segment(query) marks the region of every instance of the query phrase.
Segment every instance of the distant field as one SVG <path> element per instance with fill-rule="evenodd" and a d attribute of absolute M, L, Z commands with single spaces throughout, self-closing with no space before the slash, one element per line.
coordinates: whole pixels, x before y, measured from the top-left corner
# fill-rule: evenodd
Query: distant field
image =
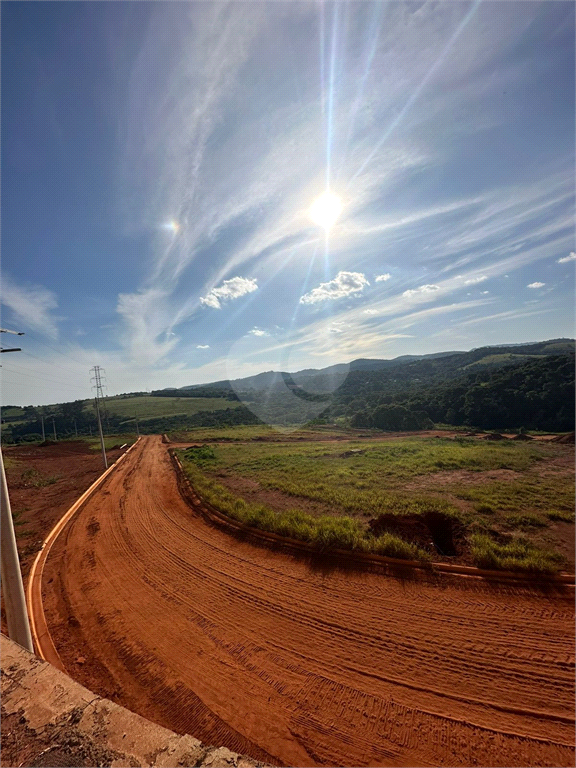
<path fill-rule="evenodd" d="M 170 439 L 175 442 L 201 442 L 224 441 L 238 442 L 254 440 L 264 440 L 268 442 L 276 442 L 304 440 L 312 440 L 350 437 L 354 430 L 331 427 L 315 427 L 295 429 L 263 425 L 244 425 L 229 427 L 202 427 L 186 430 L 174 430 L 169 433 Z"/>
<path fill-rule="evenodd" d="M 296 511 L 315 519 L 325 517 L 352 518 L 356 531 L 368 531 L 368 522 L 382 515 L 411 516 L 436 512 L 454 519 L 463 525 L 471 545 L 473 562 L 475 547 L 479 559 L 498 567 L 498 561 L 538 563 L 542 570 L 557 567 L 563 556 L 571 557 L 565 546 L 566 531 L 560 526 L 567 525 L 573 538 L 574 504 L 574 479 L 573 450 L 568 446 L 510 441 L 495 443 L 463 438 L 398 438 L 388 442 L 350 440 L 333 444 L 311 443 L 252 442 L 244 445 L 213 445 L 195 459 L 193 450 L 187 454 L 194 483 L 209 483 L 203 487 L 216 504 L 225 491 L 227 504 L 235 505 L 230 496 L 284 515 Z M 529 548 L 523 555 L 519 552 L 525 545 Z"/>
<path fill-rule="evenodd" d="M 196 398 L 160 397 L 144 396 L 132 398 L 106 398 L 105 406 L 110 414 L 116 414 L 127 419 L 136 418 L 142 421 L 146 419 L 176 416 L 187 416 L 196 414 L 202 411 L 212 411 L 238 407 L 241 403 L 237 401 L 230 401 L 224 398 Z M 92 410 L 93 406 L 91 400 L 86 407 Z"/>

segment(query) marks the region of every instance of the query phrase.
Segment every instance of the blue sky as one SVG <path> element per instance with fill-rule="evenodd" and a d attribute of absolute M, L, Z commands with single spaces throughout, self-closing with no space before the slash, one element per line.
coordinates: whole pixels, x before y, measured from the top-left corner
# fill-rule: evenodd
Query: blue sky
<path fill-rule="evenodd" d="M 27 333 L 17 341 L 24 351 L 2 358 L 4 403 L 37 404 L 90 396 L 89 367 L 105 367 L 109 393 L 186 385 L 273 369 L 295 370 L 365 357 L 391 357 L 574 335 L 574 64 L 575 8 L 571 2 L 251 2 L 3 2 L 2 12 L 2 326 Z M 327 190 L 341 202 L 340 214 L 329 231 L 311 220 L 310 207 Z M 3 347 L 16 339 L 3 334 Z"/>

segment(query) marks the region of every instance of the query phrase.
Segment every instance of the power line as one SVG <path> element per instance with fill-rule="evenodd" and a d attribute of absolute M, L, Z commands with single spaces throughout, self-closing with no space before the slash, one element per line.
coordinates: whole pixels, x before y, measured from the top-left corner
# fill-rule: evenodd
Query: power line
<path fill-rule="evenodd" d="M 44 381 L 50 381 L 48 382 L 59 384 L 70 389 L 71 388 L 79 388 L 84 385 L 77 384 L 77 386 L 70 383 L 44 376 L 39 376 L 35 374 L 31 373 L 27 369 L 14 370 L 11 368 L 2 365 L 3 370 L 20 375 L 24 375 Z"/>
<path fill-rule="evenodd" d="M 71 369 L 54 362 L 49 361 L 39 357 L 38 356 L 26 351 L 23 351 L 23 354 L 29 357 L 37 360 L 42 363 L 46 365 L 51 365 L 58 368 L 59 370 L 63 370 L 71 372 L 75 374 L 75 375 L 79 375 L 79 371 Z"/>
<path fill-rule="evenodd" d="M 62 350 L 57 349 L 51 345 L 44 341 L 36 334 L 32 332 L 27 333 L 32 336 L 38 343 L 42 344 L 48 348 L 66 357 L 76 363 L 83 366 L 85 365 L 85 362 L 80 362 L 82 361 L 77 360 L 68 354 L 63 352 Z"/>

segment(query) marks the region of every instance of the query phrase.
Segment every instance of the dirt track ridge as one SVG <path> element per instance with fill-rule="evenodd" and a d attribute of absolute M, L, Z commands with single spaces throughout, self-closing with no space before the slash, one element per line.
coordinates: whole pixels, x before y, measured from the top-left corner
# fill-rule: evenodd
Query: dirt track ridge
<path fill-rule="evenodd" d="M 67 670 L 85 686 L 167 727 L 271 763 L 293 765 L 492 765 L 574 765 L 574 611 L 572 598 L 525 585 L 488 584 L 468 579 L 439 581 L 409 580 L 322 566 L 235 539 L 207 522 L 181 498 L 167 448 L 159 437 L 145 437 L 72 518 L 54 543 L 44 566 L 44 611 L 55 646 Z"/>

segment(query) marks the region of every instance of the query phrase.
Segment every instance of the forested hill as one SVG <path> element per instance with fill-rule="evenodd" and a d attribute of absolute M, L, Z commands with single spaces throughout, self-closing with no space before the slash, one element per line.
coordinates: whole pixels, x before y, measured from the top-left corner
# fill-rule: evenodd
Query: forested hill
<path fill-rule="evenodd" d="M 418 356 L 407 355 L 393 359 L 358 359 L 346 364 L 338 364 L 322 369 L 307 369 L 293 373 L 270 371 L 240 379 L 219 381 L 203 385 L 192 385 L 180 388 L 180 395 L 200 389 L 214 393 L 218 390 L 233 390 L 237 392 L 256 390 L 284 389 L 284 383 L 294 384 L 307 391 L 334 391 L 334 382 L 339 376 L 342 382 L 351 374 L 358 371 L 384 372 L 392 376 L 422 379 L 439 376 L 455 376 L 466 371 L 473 366 L 484 367 L 496 367 L 518 363 L 534 357 L 543 357 L 574 352 L 575 340 L 563 338 L 531 343 L 481 347 L 465 352 L 444 352 Z"/>
<path fill-rule="evenodd" d="M 503 366 L 470 366 L 467 372 L 455 377 L 445 370 L 429 371 L 425 377 L 421 368 L 418 376 L 409 375 L 415 371 L 406 370 L 391 377 L 379 372 L 352 372 L 338 391 L 330 410 L 344 413 L 351 418 L 352 426 L 388 429 L 415 429 L 429 425 L 428 421 L 459 425 L 464 424 L 483 429 L 538 429 L 554 431 L 568 431 L 574 429 L 575 367 L 574 352 L 542 358 L 531 358 Z"/>

